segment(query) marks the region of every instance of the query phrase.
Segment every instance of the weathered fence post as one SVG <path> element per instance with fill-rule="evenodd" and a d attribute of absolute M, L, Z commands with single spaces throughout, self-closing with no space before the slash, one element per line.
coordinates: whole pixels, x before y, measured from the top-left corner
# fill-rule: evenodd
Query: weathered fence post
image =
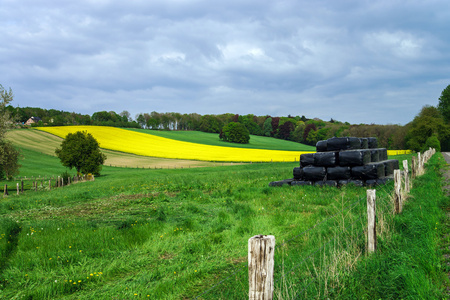
<path fill-rule="evenodd" d="M 400 170 L 396 169 L 398 170 L 394 170 L 394 199 L 395 213 L 397 213 L 397 214 L 402 212 L 402 204 L 401 185 L 401 177 Z"/>
<path fill-rule="evenodd" d="M 420 152 L 418 152 L 418 160 L 417 164 L 418 164 L 417 168 L 417 172 L 416 175 L 418 176 L 422 175 L 422 159 L 423 159 Z"/>
<path fill-rule="evenodd" d="M 376 248 L 376 190 L 372 189 L 374 190 L 367 190 L 367 203 L 368 225 L 368 252 L 370 253 L 375 252 Z"/>
<path fill-rule="evenodd" d="M 408 193 L 410 192 L 410 186 L 409 173 L 408 162 L 407 160 L 403 160 L 404 175 L 405 187 L 405 192 Z"/>
<path fill-rule="evenodd" d="M 412 168 L 411 177 L 413 180 L 416 176 L 417 172 L 417 164 L 416 157 L 414 156 L 412 156 Z"/>
<path fill-rule="evenodd" d="M 248 239 L 248 261 L 249 283 L 249 300 L 269 300 L 273 299 L 274 282 L 273 278 L 274 262 L 275 238 L 273 235 L 258 235 Z"/>
<path fill-rule="evenodd" d="M 24 190 L 24 183 L 22 179 L 21 181 L 21 191 L 23 194 Z"/>
<path fill-rule="evenodd" d="M 7 184 L 5 184 L 4 189 L 4 195 L 7 196 L 9 195 L 8 190 Z"/>
<path fill-rule="evenodd" d="M 51 180 L 49 180 L 49 190 L 51 190 Z"/>
<path fill-rule="evenodd" d="M 19 183 L 16 183 L 17 195 L 21 194 L 20 193 L 20 190 Z"/>

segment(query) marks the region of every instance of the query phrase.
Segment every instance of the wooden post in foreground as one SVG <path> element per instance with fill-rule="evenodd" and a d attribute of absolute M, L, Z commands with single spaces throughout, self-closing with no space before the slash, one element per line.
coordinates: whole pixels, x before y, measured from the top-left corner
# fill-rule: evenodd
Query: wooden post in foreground
<path fill-rule="evenodd" d="M 4 189 L 4 195 L 7 196 L 9 195 L 8 190 L 7 184 L 5 184 Z"/>
<path fill-rule="evenodd" d="M 275 239 L 274 235 L 258 235 L 248 239 L 248 261 L 249 283 L 249 300 L 273 300 L 274 281 L 273 279 L 274 261 Z"/>
<path fill-rule="evenodd" d="M 410 192 L 410 186 L 409 175 L 408 162 L 407 160 L 403 160 L 404 175 L 405 187 L 405 192 L 408 193 Z"/>
<path fill-rule="evenodd" d="M 16 183 L 17 195 L 21 194 L 20 193 L 20 190 L 19 183 Z"/>
<path fill-rule="evenodd" d="M 372 189 L 374 190 L 367 190 L 367 202 L 368 224 L 368 253 L 372 253 L 375 252 L 376 248 L 376 190 Z"/>
<path fill-rule="evenodd" d="M 422 159 L 420 151 L 419 153 L 418 151 L 417 167 L 416 177 L 417 176 L 418 176 L 422 175 L 421 171 L 422 167 Z"/>
<path fill-rule="evenodd" d="M 399 214 L 400 213 L 402 212 L 402 205 L 401 186 L 401 177 L 400 170 L 396 169 L 398 170 L 394 170 L 394 199 L 395 213 Z"/>

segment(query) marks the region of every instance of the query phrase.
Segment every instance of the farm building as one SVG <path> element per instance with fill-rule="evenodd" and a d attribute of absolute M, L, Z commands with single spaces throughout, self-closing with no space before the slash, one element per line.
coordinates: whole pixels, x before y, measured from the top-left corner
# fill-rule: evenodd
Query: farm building
<path fill-rule="evenodd" d="M 28 119 L 25 123 L 25 125 L 29 125 L 37 123 L 42 120 L 40 119 L 42 118 L 32 116 L 32 117 Z"/>

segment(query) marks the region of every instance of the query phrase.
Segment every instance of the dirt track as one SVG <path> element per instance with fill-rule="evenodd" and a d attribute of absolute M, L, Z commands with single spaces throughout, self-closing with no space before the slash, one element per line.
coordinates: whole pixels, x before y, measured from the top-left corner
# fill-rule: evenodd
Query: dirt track
<path fill-rule="evenodd" d="M 443 185 L 444 192 L 449 198 L 450 196 L 450 167 L 449 169 L 450 161 L 450 152 L 442 152 L 443 156 L 447 163 L 447 167 L 443 170 L 443 174 L 445 182 L 444 187 Z M 447 232 L 443 239 L 445 247 L 449 247 L 449 249 L 443 249 L 445 254 L 444 255 L 444 262 L 448 265 L 446 266 L 450 266 L 450 255 L 448 254 L 448 250 L 450 250 L 450 245 L 448 245 L 445 241 L 449 240 L 448 239 L 448 233 Z M 447 210 L 447 219 L 445 223 L 446 224 L 450 223 L 450 207 L 448 207 Z M 447 293 L 450 298 L 450 287 L 447 287 Z M 450 281 L 450 272 L 448 272 L 448 277 Z"/>
<path fill-rule="evenodd" d="M 450 170 L 448 167 L 447 170 L 444 171 L 444 174 L 443 174 L 446 181 L 445 187 L 443 188 L 447 190 L 447 195 L 449 195 L 450 191 Z M 445 161 L 446 159 L 447 165 L 450 165 L 450 152 L 444 152 L 443 154 Z"/>

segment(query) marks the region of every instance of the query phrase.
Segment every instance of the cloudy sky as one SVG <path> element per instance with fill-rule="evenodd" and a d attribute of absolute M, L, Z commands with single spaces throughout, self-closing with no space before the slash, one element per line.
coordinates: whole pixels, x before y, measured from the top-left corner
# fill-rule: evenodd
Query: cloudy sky
<path fill-rule="evenodd" d="M 385 0 L 279 0 L 275 1 L 243 0 L 210 1 L 202 0 L 77 0 L 0 0 L 0 84 L 13 90 L 15 96 L 13 106 L 29 106 L 91 114 L 97 111 L 128 111 L 133 115 L 150 111 L 210 114 L 231 113 L 279 116 L 296 115 L 327 120 L 333 119 L 353 123 L 405 124 L 412 120 L 424 105 L 437 105 L 441 92 L 450 82 L 450 0 L 409 1 Z"/>

